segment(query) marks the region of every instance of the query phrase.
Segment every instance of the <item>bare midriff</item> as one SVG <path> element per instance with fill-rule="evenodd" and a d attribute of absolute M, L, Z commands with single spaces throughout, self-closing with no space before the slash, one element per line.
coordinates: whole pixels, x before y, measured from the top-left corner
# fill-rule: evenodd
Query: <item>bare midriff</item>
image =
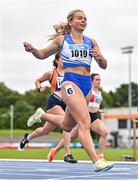
<path fill-rule="evenodd" d="M 90 68 L 80 67 L 74 67 L 72 68 L 67 68 L 66 67 L 65 72 L 71 72 L 82 75 L 86 75 L 86 76 L 90 75 Z"/>

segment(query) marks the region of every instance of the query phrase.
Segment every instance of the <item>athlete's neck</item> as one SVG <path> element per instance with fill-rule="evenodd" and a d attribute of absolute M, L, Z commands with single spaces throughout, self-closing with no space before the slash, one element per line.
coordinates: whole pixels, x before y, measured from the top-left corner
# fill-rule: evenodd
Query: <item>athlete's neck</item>
<path fill-rule="evenodd" d="M 98 94 L 99 93 L 99 89 L 98 88 L 93 86 L 92 88 L 94 92 Z"/>
<path fill-rule="evenodd" d="M 75 43 L 83 43 L 83 33 L 81 31 L 81 33 L 74 31 L 72 31 L 70 35 L 72 39 L 74 42 Z"/>

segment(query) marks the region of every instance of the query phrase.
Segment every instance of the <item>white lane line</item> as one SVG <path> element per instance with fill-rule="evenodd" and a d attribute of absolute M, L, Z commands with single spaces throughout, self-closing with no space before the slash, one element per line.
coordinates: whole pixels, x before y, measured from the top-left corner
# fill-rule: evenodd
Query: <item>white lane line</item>
<path fill-rule="evenodd" d="M 10 172 L 6 173 L 8 172 L 3 172 L 1 173 L 0 174 L 2 175 L 6 175 L 11 177 L 14 176 L 15 177 L 16 176 L 20 176 L 18 177 L 22 176 L 27 177 L 29 176 L 32 177 L 36 176 L 34 177 L 44 177 L 51 176 L 49 177 L 53 176 L 57 177 L 59 175 L 54 174 L 50 175 L 52 174 L 44 174 L 32 173 L 34 174 L 30 173 L 11 173 L 13 172 L 9 173 Z M 25 177 L 25 179 L 26 179 L 26 178 Z"/>
<path fill-rule="evenodd" d="M 40 168 L 42 169 L 35 169 L 35 171 L 49 172 L 60 172 L 65 173 L 63 172 L 68 172 L 66 167 L 65 169 L 63 168 L 58 168 L 60 169 L 53 168 L 55 169 L 49 168 L 44 168 L 46 169 Z"/>
<path fill-rule="evenodd" d="M 29 162 L 27 161 L 32 162 L 49 162 L 47 160 L 35 159 L 7 159 L 3 158 L 3 160 L 1 157 L 0 161 L 12 161 L 12 162 L 16 161 Z M 132 160 L 132 162 L 128 161 L 112 161 L 113 163 L 118 164 L 129 164 L 127 165 L 131 164 L 138 165 L 138 160 L 137 162 L 133 162 Z M 90 161 L 86 161 L 78 160 L 78 163 L 81 163 L 79 164 L 84 163 L 88 163 L 92 164 L 92 162 Z M 53 160 L 53 162 L 65 162 L 62 160 Z"/>

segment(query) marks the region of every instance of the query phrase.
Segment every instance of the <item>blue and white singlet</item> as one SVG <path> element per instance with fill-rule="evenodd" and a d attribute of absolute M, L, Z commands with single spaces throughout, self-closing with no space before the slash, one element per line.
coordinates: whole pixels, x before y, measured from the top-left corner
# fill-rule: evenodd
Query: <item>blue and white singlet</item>
<path fill-rule="evenodd" d="M 78 66 L 83 67 L 90 68 L 92 59 L 92 54 L 90 54 L 90 50 L 93 48 L 93 44 L 91 39 L 85 36 L 83 36 L 83 43 L 81 44 L 75 44 L 72 39 L 70 35 L 68 34 L 67 33 L 64 37 L 64 39 L 61 52 L 61 56 L 63 63 L 64 68 L 76 67 Z"/>

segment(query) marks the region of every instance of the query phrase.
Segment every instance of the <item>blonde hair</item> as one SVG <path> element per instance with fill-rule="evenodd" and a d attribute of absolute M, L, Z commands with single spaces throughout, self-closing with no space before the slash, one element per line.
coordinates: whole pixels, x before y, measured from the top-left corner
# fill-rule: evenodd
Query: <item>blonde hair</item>
<path fill-rule="evenodd" d="M 69 24 L 70 21 L 72 21 L 75 14 L 75 13 L 80 12 L 84 12 L 82 10 L 76 9 L 74 10 L 72 10 L 72 11 L 68 13 L 67 18 L 67 23 L 62 22 L 53 26 L 54 29 L 56 33 L 50 36 L 49 40 L 53 40 L 54 39 L 60 35 L 70 34 L 71 30 L 71 28 Z"/>

